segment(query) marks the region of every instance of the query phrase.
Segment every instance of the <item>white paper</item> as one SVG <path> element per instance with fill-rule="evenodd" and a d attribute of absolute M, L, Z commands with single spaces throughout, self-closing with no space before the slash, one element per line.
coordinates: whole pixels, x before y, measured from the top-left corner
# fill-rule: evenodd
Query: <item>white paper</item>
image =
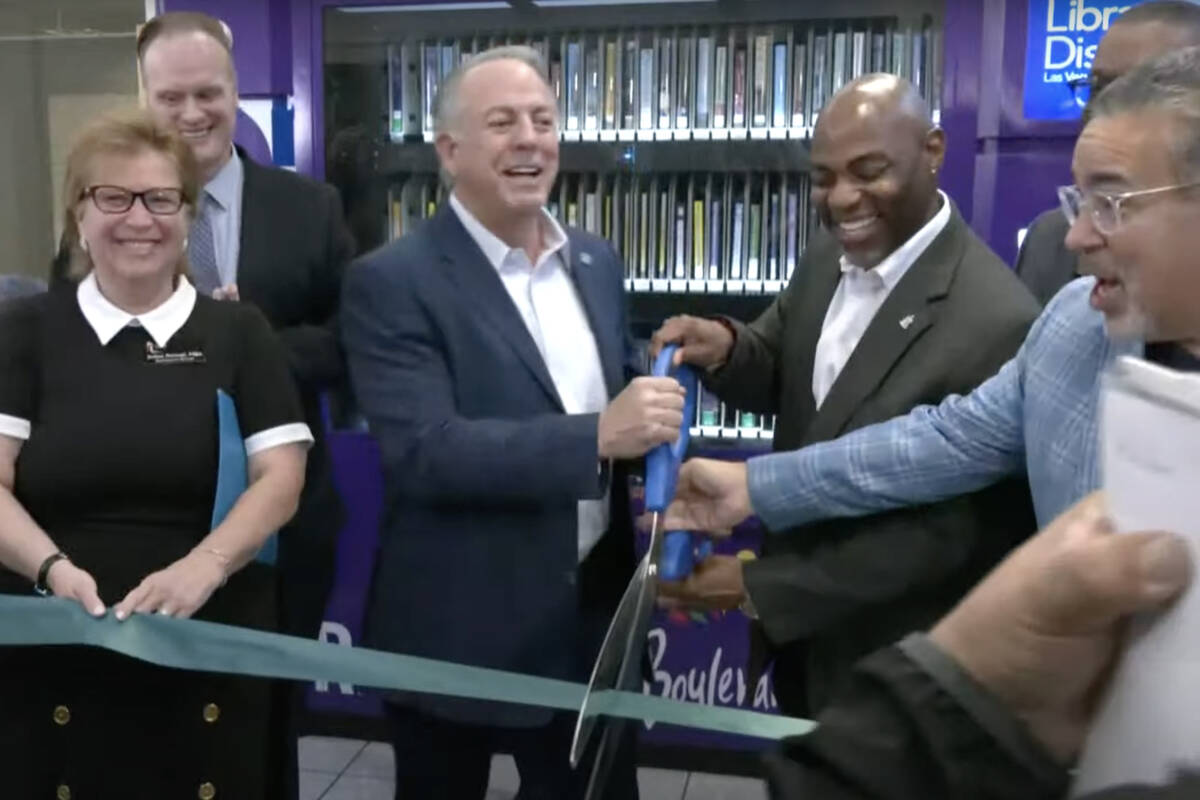
<path fill-rule="evenodd" d="M 1072 797 L 1126 783 L 1168 784 L 1179 765 L 1200 766 L 1200 581 L 1196 581 L 1167 611 L 1134 620 L 1124 653 L 1089 734 L 1072 791 Z M 1122 358 L 1103 382 L 1101 440 L 1103 480 L 1110 511 L 1118 531 L 1167 530 L 1184 536 L 1190 546 L 1194 565 L 1200 567 L 1200 376 L 1176 372 L 1132 358 Z"/>

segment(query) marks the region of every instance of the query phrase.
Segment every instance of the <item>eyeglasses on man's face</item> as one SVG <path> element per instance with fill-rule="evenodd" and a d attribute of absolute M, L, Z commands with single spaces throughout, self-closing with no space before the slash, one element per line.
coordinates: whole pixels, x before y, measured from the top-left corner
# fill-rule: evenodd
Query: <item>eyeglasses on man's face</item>
<path fill-rule="evenodd" d="M 175 215 L 182 208 L 184 197 L 181 189 L 170 187 L 151 188 L 140 192 L 135 192 L 124 187 L 109 185 L 95 185 L 86 189 L 82 195 L 86 198 L 90 198 L 97 209 L 106 214 L 123 214 L 131 209 L 135 201 L 140 200 L 149 213 L 161 216 Z"/>
<path fill-rule="evenodd" d="M 1124 204 L 1131 199 L 1160 195 L 1169 192 L 1192 188 L 1200 185 L 1200 180 L 1186 183 L 1175 184 L 1120 193 L 1113 193 L 1094 191 L 1085 191 L 1076 186 L 1063 186 L 1058 188 L 1058 195 L 1062 209 L 1070 225 L 1074 225 L 1077 219 L 1085 212 L 1089 213 L 1093 225 L 1100 234 L 1108 236 L 1117 232 L 1124 222 Z"/>
<path fill-rule="evenodd" d="M 1093 93 L 1093 87 L 1090 77 L 1084 77 L 1067 81 L 1066 85 L 1072 95 L 1077 106 L 1082 109 L 1086 106 Z"/>
<path fill-rule="evenodd" d="M 1074 79 L 1066 82 L 1066 86 L 1071 92 L 1077 106 L 1081 109 L 1085 108 L 1091 100 L 1097 96 L 1112 82 L 1111 78 L 1094 75 Z"/>

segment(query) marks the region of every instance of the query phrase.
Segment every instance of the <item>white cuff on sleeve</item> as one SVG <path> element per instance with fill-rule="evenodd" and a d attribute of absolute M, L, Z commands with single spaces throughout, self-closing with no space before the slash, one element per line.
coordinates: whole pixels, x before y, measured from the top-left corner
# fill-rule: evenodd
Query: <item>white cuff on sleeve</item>
<path fill-rule="evenodd" d="M 28 420 L 10 415 L 0 414 L 0 434 L 21 440 L 28 440 L 31 434 L 31 424 Z"/>
<path fill-rule="evenodd" d="M 310 444 L 314 442 L 314 438 L 307 424 L 301 423 L 291 423 L 267 429 L 245 438 L 244 445 L 248 457 L 268 449 L 285 444 L 300 443 Z"/>

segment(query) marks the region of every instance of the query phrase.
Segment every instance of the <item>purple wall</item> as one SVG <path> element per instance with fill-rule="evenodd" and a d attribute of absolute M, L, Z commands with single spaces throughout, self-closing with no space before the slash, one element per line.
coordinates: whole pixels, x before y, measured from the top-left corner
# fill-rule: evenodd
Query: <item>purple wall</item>
<path fill-rule="evenodd" d="M 297 171 L 318 178 L 324 178 L 324 164 L 323 151 L 319 159 L 314 142 L 323 142 L 323 133 L 314 137 L 314 128 L 323 131 L 323 92 L 321 82 L 323 50 L 320 38 L 319 9 L 314 10 L 314 0 L 291 0 L 292 54 L 292 86 L 293 90 L 295 161 Z M 314 14 L 318 16 L 314 26 Z"/>
<path fill-rule="evenodd" d="M 976 2 L 952 2 L 946 6 L 943 69 L 942 125 L 946 133 L 948 146 L 941 182 L 943 190 L 954 200 L 965 219 L 972 220 L 973 211 L 974 160 L 981 63 L 979 49 L 983 27 L 982 3 Z"/>
<path fill-rule="evenodd" d="M 1070 182 L 1069 164 L 1078 123 L 1025 121 L 1022 106 L 1028 0 L 979 0 L 975 2 L 950 1 L 947 8 L 944 105 L 944 117 L 951 148 L 944 184 L 974 228 L 1008 263 L 1014 263 L 1017 252 L 1016 236 L 1037 214 L 1056 205 L 1055 186 Z"/>
<path fill-rule="evenodd" d="M 159 0 L 158 5 L 161 11 L 193 10 L 206 12 L 225 21 L 234 33 L 234 57 L 239 83 L 239 94 L 248 97 L 286 96 L 292 93 L 291 0 Z"/>

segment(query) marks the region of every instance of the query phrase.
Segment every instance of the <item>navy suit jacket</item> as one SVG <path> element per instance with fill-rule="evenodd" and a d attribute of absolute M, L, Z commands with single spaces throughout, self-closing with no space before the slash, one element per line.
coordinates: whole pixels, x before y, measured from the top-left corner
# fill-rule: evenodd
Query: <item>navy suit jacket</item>
<path fill-rule="evenodd" d="M 381 450 L 387 498 L 367 621 L 367 643 L 382 649 L 545 676 L 585 680 L 605 623 L 633 569 L 632 529 L 623 470 L 601 470 L 597 450 L 598 414 L 567 415 L 536 345 L 496 271 L 447 205 L 417 231 L 359 259 L 347 272 L 341 317 L 345 349 L 356 395 Z M 635 369 L 626 318 L 622 262 L 606 240 L 570 229 L 569 268 L 595 337 L 610 398 L 619 393 Z M 410 697 L 403 700 L 445 718 L 496 724 L 543 724 L 551 712 L 431 697 Z M 611 485 L 611 526 L 582 566 L 577 558 L 577 501 L 600 496 Z"/>

